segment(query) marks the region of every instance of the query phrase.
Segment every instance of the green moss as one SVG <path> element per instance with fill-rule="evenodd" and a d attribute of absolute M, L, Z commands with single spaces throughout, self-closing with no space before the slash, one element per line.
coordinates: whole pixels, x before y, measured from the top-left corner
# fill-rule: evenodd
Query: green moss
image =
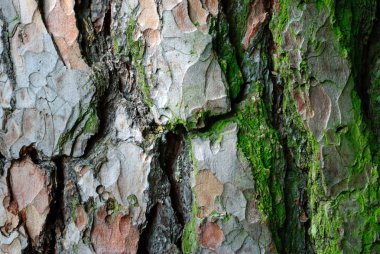
<path fill-rule="evenodd" d="M 252 2 L 251 0 L 239 0 L 241 1 L 233 0 L 227 0 L 224 6 L 227 7 L 225 11 L 227 20 L 230 25 L 230 36 L 231 42 L 236 48 L 236 52 L 239 63 L 240 61 L 241 63 L 244 57 L 245 51 L 242 46 L 242 41 L 244 37 L 246 30 L 247 26 L 247 22 L 250 9 L 250 6 Z"/>
<path fill-rule="evenodd" d="M 71 140 L 72 140 L 73 132 L 69 131 L 60 136 L 58 141 L 57 146 L 59 151 L 62 152 L 62 150 L 65 144 Z"/>
<path fill-rule="evenodd" d="M 57 145 L 58 150 L 61 152 L 63 151 L 64 147 L 67 143 L 71 141 L 75 141 L 75 139 L 83 133 L 86 133 L 93 134 L 97 133 L 99 126 L 99 119 L 96 113 L 95 103 L 91 103 L 87 109 L 87 113 L 83 113 L 83 109 L 81 108 L 80 107 L 80 112 L 78 118 L 71 129 L 62 134 L 59 139 Z M 83 128 L 77 128 L 81 126 L 83 126 Z"/>
<path fill-rule="evenodd" d="M 273 39 L 277 45 L 281 46 L 282 44 L 282 32 L 285 31 L 287 25 L 289 20 L 289 13 L 288 15 L 289 9 L 289 0 L 279 1 L 279 10 L 273 12 L 272 17 L 270 24 L 270 31 L 271 29 L 273 35 Z"/>
<path fill-rule="evenodd" d="M 204 121 L 206 117 L 210 115 L 210 111 L 198 111 L 198 113 L 192 113 L 194 114 L 185 120 L 181 118 L 179 118 L 173 115 L 169 122 L 165 125 L 165 129 L 172 131 L 175 131 L 177 126 L 182 126 L 187 130 L 185 131 L 190 131 L 196 129 L 197 129 L 199 123 L 203 122 Z"/>
<path fill-rule="evenodd" d="M 193 188 L 192 191 L 193 195 L 192 206 L 192 216 L 190 220 L 191 221 L 188 221 L 184 227 L 181 241 L 182 245 L 182 252 L 185 254 L 196 253 L 199 247 L 198 240 L 198 229 L 197 231 L 198 219 L 197 217 L 198 213 L 198 207 L 195 193 Z M 199 170 L 198 163 L 196 159 L 194 153 L 192 145 L 189 150 L 189 155 L 191 159 L 194 166 L 194 170 L 195 180 L 196 180 Z M 190 134 L 189 140 L 191 140 L 191 136 Z"/>
<path fill-rule="evenodd" d="M 71 216 L 74 222 L 75 220 L 76 222 L 76 209 L 77 207 L 80 203 L 79 197 L 75 197 L 77 198 L 73 198 L 71 202 L 71 208 L 70 206 L 71 212 Z"/>
<path fill-rule="evenodd" d="M 93 211 L 97 209 L 97 202 L 95 202 L 94 197 L 90 197 L 86 203 L 84 204 L 85 208 L 85 210 L 87 213 L 88 214 L 92 213 Z"/>
<path fill-rule="evenodd" d="M 113 51 L 115 55 L 119 55 L 121 52 L 121 48 L 120 48 L 118 39 L 115 37 L 114 37 L 113 41 L 112 39 Z"/>
<path fill-rule="evenodd" d="M 312 228 L 311 232 L 315 240 L 316 253 L 369 253 L 376 239 L 376 235 L 379 231 L 379 227 L 376 214 L 369 204 L 371 204 L 366 195 L 365 191 L 355 191 L 343 193 L 335 200 L 322 201 L 318 206 L 315 214 L 313 214 Z M 360 207 L 353 210 L 356 204 Z M 348 203 L 351 207 L 343 206 Z M 377 195 L 379 193 L 377 189 Z"/>
<path fill-rule="evenodd" d="M 117 200 L 113 198 L 109 198 L 106 202 L 106 206 L 107 212 L 112 212 L 110 213 L 115 214 L 119 212 L 123 211 L 123 206 L 116 201 Z"/>
<path fill-rule="evenodd" d="M 223 119 L 221 120 L 216 122 L 212 124 L 209 130 L 206 131 L 208 132 L 200 133 L 198 132 L 195 134 L 197 138 L 198 137 L 206 139 L 206 138 L 210 140 L 210 142 L 219 142 L 221 141 L 223 132 L 226 127 L 230 124 L 234 122 L 234 119 Z"/>
<path fill-rule="evenodd" d="M 371 79 L 371 84 L 369 92 L 369 109 L 371 117 L 371 121 L 370 125 L 375 135 L 375 139 L 372 140 L 371 145 L 371 150 L 374 155 L 374 162 L 380 165 L 380 63 L 376 64 L 376 62 L 380 55 L 380 44 L 380 40 L 377 44 L 376 50 L 370 51 L 369 54 L 374 55 L 372 62 L 373 62 L 372 72 Z M 379 53 L 377 54 L 370 54 L 374 51 Z M 380 37 L 380 28 L 378 28 L 378 33 Z"/>
<path fill-rule="evenodd" d="M 216 221 L 220 220 L 224 222 L 226 222 L 230 220 L 230 219 L 234 217 L 230 214 L 224 213 L 222 214 L 215 211 L 212 211 L 208 216 L 208 218 L 212 221 Z M 221 197 L 217 197 L 217 199 L 219 198 Z M 219 200 L 216 202 L 220 202 Z"/>
<path fill-rule="evenodd" d="M 149 107 L 152 107 L 153 105 L 153 101 L 150 95 L 150 89 L 149 85 L 146 81 L 145 76 L 145 70 L 144 66 L 141 63 L 136 66 L 136 67 L 139 79 L 139 85 L 144 97 L 145 101 Z"/>
<path fill-rule="evenodd" d="M 238 95 L 244 82 L 240 68 L 238 64 L 234 48 L 229 39 L 229 27 L 225 16 L 220 13 L 217 18 L 212 18 L 210 26 L 210 33 L 213 37 L 213 46 L 218 56 L 218 60 L 221 68 L 224 74 L 229 85 L 229 92 L 232 99 L 235 99 Z"/>
<path fill-rule="evenodd" d="M 93 75 L 91 75 L 90 80 L 94 86 L 95 86 L 97 95 L 100 97 L 102 96 L 108 87 L 109 83 L 108 76 L 106 75 L 100 70 L 93 68 Z"/>
<path fill-rule="evenodd" d="M 330 0 L 317 0 L 317 7 L 320 9 L 324 8 L 330 13 L 330 22 L 336 38 L 340 45 L 341 52 L 343 57 L 349 56 L 353 60 L 354 64 L 358 59 L 354 59 L 360 56 L 364 42 L 363 38 L 367 37 L 371 31 L 376 9 L 376 0 L 336 0 L 338 1 Z"/>
<path fill-rule="evenodd" d="M 99 119 L 96 113 L 96 110 L 94 106 L 92 108 L 91 106 L 88 112 L 88 117 L 84 127 L 84 131 L 87 133 L 90 133 L 94 134 L 98 132 L 99 124 Z"/>
<path fill-rule="evenodd" d="M 350 186 L 349 190 L 341 193 L 335 198 L 327 198 L 322 186 L 321 173 L 321 169 L 318 167 L 311 168 L 309 180 L 309 192 L 312 215 L 312 222 L 311 231 L 316 249 L 317 253 L 344 253 L 349 250 L 352 253 L 370 253 L 372 248 L 375 248 L 376 236 L 380 229 L 378 222 L 378 210 L 380 194 L 380 190 L 378 182 L 379 178 L 377 165 L 373 165 L 369 145 L 370 135 L 362 119 L 361 106 L 360 99 L 355 91 L 352 92 L 352 101 L 354 114 L 354 118 L 347 128 L 347 131 L 342 133 L 342 138 L 346 139 L 350 142 L 350 146 L 355 152 L 354 165 L 348 168 L 349 176 L 347 185 Z M 355 180 L 363 174 L 366 174 L 368 178 L 368 183 L 361 183 L 358 187 Z M 353 242 L 357 244 L 352 247 Z"/>
<path fill-rule="evenodd" d="M 127 197 L 128 204 L 132 207 L 137 207 L 139 206 L 137 197 L 134 195 L 132 194 Z"/>
<path fill-rule="evenodd" d="M 378 220 L 375 208 L 379 206 L 378 166 L 373 164 L 373 159 L 371 155 L 370 143 L 373 138 L 364 121 L 359 97 L 355 91 L 351 94 L 354 119 L 338 132 L 334 130 L 327 130 L 323 142 L 325 146 L 334 146 L 340 150 L 344 144 L 354 155 L 352 164 L 347 166 L 348 178 L 343 184 L 349 188 L 331 197 L 325 191 L 322 169 L 319 162 L 321 157 L 318 143 L 300 116 L 294 97 L 294 92 L 301 91 L 308 95 L 310 84 L 307 62 L 302 62 L 300 70 L 290 69 L 287 51 L 281 48 L 283 42 L 282 34 L 289 21 L 289 3 L 293 6 L 316 3 L 320 13 L 326 13 L 330 16 L 327 24 L 334 33 L 336 41 L 340 48 L 341 57 L 347 59 L 352 65 L 352 75 L 350 82 L 359 83 L 358 75 L 361 71 L 360 61 L 365 40 L 371 30 L 374 9 L 376 5 L 374 0 L 346 1 L 319 0 L 321 1 L 280 1 L 280 10 L 274 13 L 274 17 L 270 25 L 277 48 L 274 63 L 275 69 L 283 79 L 284 88 L 282 109 L 284 116 L 284 126 L 287 136 L 286 142 L 292 158 L 288 171 L 293 173 L 287 185 L 302 188 L 303 171 L 308 173 L 307 188 L 309 203 L 311 224 L 309 232 L 316 253 L 370 253 L 373 249 L 378 248 L 375 243 L 376 234 L 379 230 Z M 309 46 L 314 48 L 314 52 L 321 52 L 322 44 L 315 36 L 316 29 L 311 25 L 309 29 L 301 34 L 304 38 L 309 38 Z M 287 228 L 286 234 L 292 238 L 296 238 L 299 230 L 295 224 Z M 292 214 L 292 207 L 287 207 L 288 217 L 290 221 L 297 221 L 296 212 Z M 294 76 L 300 76 L 306 81 L 302 85 L 295 82 Z M 368 181 L 358 181 L 365 174 Z M 289 200 L 298 195 L 289 193 Z"/>
<path fill-rule="evenodd" d="M 307 250 L 308 252 L 309 244 L 307 235 L 308 233 L 303 225 L 299 220 L 300 216 L 300 207 L 295 201 L 301 201 L 303 198 L 301 191 L 307 190 L 309 195 L 311 188 L 314 192 L 323 190 L 313 182 L 308 181 L 308 176 L 313 176 L 316 181 L 320 175 L 312 173 L 314 168 L 319 168 L 319 146 L 312 134 L 308 129 L 299 113 L 297 105 L 294 96 L 295 92 L 308 96 L 310 86 L 308 68 L 306 61 L 301 61 L 299 70 L 291 69 L 289 62 L 289 56 L 287 52 L 281 48 L 283 41 L 282 35 L 289 21 L 289 16 L 290 4 L 297 6 L 297 2 L 283 1 L 280 2 L 279 12 L 275 12 L 270 25 L 277 48 L 277 52 L 274 56 L 274 65 L 275 71 L 283 78 L 282 111 L 283 127 L 288 158 L 286 168 L 287 173 L 284 180 L 285 181 L 283 193 L 285 191 L 286 216 L 284 210 L 285 206 L 277 208 L 277 214 L 287 217 L 287 222 L 282 224 L 280 231 L 283 241 L 280 243 L 276 242 L 278 249 L 287 253 L 298 253 Z M 294 76 L 301 76 L 305 83 L 301 85 L 294 82 Z M 315 32 L 315 27 L 310 27 L 308 33 L 312 39 Z M 311 230 L 311 234 L 318 234 L 318 228 L 312 225 Z M 318 197 L 307 195 L 315 202 Z M 311 217 L 307 209 L 303 210 L 309 218 Z"/>
<path fill-rule="evenodd" d="M 281 243 L 277 231 L 283 224 L 285 220 L 285 210 L 283 198 L 284 159 L 278 135 L 269 122 L 268 115 L 262 96 L 262 85 L 258 82 L 253 85 L 254 88 L 248 99 L 243 102 L 237 114 L 236 118 L 239 127 L 238 140 L 238 146 L 250 163 L 252 170 L 253 178 L 255 181 L 255 200 L 257 200 L 257 209 L 261 212 L 263 220 L 268 220 L 271 225 L 274 238 L 278 247 Z"/>
<path fill-rule="evenodd" d="M 182 241 L 182 253 L 187 254 L 196 253 L 199 247 L 198 241 L 197 224 L 197 217 L 198 209 L 195 201 L 193 201 L 192 212 L 192 217 L 188 223 L 185 226 L 183 230 Z"/>
<path fill-rule="evenodd" d="M 145 68 L 143 64 L 143 57 L 145 49 L 144 43 L 141 38 L 137 39 L 135 37 L 135 29 L 137 26 L 137 21 L 134 15 L 130 19 L 125 33 L 126 37 L 126 46 L 123 51 L 122 54 L 126 56 L 131 56 L 131 60 L 136 72 L 137 83 L 144 97 L 146 103 L 149 107 L 153 107 L 153 101 L 150 95 L 150 88 L 147 82 L 145 72 Z"/>

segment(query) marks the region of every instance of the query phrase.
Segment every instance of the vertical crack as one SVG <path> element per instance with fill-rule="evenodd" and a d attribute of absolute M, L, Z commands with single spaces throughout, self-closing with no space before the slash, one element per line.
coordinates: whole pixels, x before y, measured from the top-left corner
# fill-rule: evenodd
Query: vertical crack
<path fill-rule="evenodd" d="M 366 117 L 367 122 L 376 138 L 376 139 L 371 140 L 371 150 L 373 154 L 375 163 L 380 163 L 380 144 L 379 146 L 380 137 L 380 76 L 376 74 L 377 68 L 379 68 L 380 64 L 377 63 L 380 56 L 380 3 L 378 3 L 376 7 L 376 14 L 371 34 L 365 45 L 363 47 L 362 68 L 360 68 L 361 72 L 359 75 L 360 80 L 357 87 L 358 93 L 361 99 L 363 112 Z"/>
<path fill-rule="evenodd" d="M 99 140 L 106 136 L 107 132 L 110 127 L 110 123 L 115 115 L 115 108 L 113 102 L 117 92 L 115 84 L 114 72 L 110 71 L 105 73 L 100 71 L 95 74 L 94 78 L 94 82 L 96 87 L 96 91 L 93 97 L 99 99 L 93 101 L 98 119 L 97 132 L 87 140 L 87 144 L 82 157 L 85 157 L 89 155 Z"/>
<path fill-rule="evenodd" d="M 380 48 L 380 2 L 376 6 L 375 16 L 371 28 L 372 28 L 370 32 L 365 29 L 362 30 L 357 43 L 362 46 L 357 50 L 356 54 L 363 55 L 357 59 L 353 57 L 353 71 L 357 72 L 357 76 L 358 81 L 356 83 L 358 84 L 356 88 L 361 99 L 362 104 L 363 112 L 367 118 L 371 118 L 373 116 L 371 110 L 371 97 L 370 93 L 371 85 L 375 86 L 375 84 L 371 84 L 371 75 L 373 75 L 372 71 L 377 71 L 370 68 L 375 64 L 380 54 L 378 53 Z M 364 25 L 360 23 L 359 25 Z"/>
<path fill-rule="evenodd" d="M 52 159 L 55 165 L 52 174 L 52 200 L 50 204 L 50 210 L 45 222 L 45 225 L 42 231 L 43 232 L 42 241 L 42 246 L 41 250 L 45 253 L 53 253 L 56 249 L 56 245 L 59 232 L 63 232 L 64 223 L 63 219 L 64 203 L 63 197 L 64 185 L 64 168 L 63 164 L 64 158 L 62 155 Z"/>
<path fill-rule="evenodd" d="M 152 232 L 154 225 L 154 221 L 157 216 L 158 212 L 158 206 L 156 203 L 147 214 L 146 217 L 147 224 L 145 228 L 141 233 L 138 248 L 138 254 L 144 254 L 149 253 L 149 244 L 150 236 L 152 233 Z"/>
<path fill-rule="evenodd" d="M 141 235 L 139 244 L 138 253 L 159 253 L 162 251 L 167 251 L 175 245 L 177 250 L 181 250 L 181 241 L 180 236 L 183 228 L 187 221 L 188 216 L 187 213 L 190 208 L 187 208 L 184 196 L 183 185 L 188 183 L 188 181 L 177 181 L 178 174 L 182 174 L 182 172 L 176 172 L 177 165 L 180 155 L 183 150 L 183 145 L 185 134 L 185 128 L 179 124 L 173 132 L 167 132 L 162 138 L 158 146 L 156 168 L 150 173 L 149 178 L 150 185 L 152 189 L 150 195 L 152 206 L 146 216 L 147 224 Z M 181 167 L 181 171 L 186 169 Z"/>
<path fill-rule="evenodd" d="M 184 226 L 186 222 L 182 199 L 180 191 L 180 184 L 175 178 L 175 171 L 176 161 L 180 153 L 182 148 L 182 144 L 184 137 L 183 131 L 183 127 L 177 127 L 180 129 L 177 133 L 173 132 L 169 132 L 165 135 L 166 141 L 165 145 L 159 150 L 163 151 L 160 154 L 160 165 L 169 181 L 170 185 L 170 196 L 172 203 L 172 207 L 181 225 Z"/>

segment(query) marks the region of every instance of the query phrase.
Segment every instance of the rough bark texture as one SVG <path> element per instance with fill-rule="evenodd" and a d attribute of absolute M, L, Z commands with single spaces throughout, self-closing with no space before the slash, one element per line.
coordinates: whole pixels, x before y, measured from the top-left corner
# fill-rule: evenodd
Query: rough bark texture
<path fill-rule="evenodd" d="M 271 0 L 39 0 L 0 0 L 0 253 L 79 253 L 83 254 L 148 253 L 380 253 L 380 196 L 378 167 L 380 159 L 380 6 L 376 0 Z"/>

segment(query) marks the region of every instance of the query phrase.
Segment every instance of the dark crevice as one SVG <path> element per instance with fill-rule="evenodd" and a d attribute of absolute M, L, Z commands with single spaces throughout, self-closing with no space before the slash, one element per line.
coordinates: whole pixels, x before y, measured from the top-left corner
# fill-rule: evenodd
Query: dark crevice
<path fill-rule="evenodd" d="M 242 84 L 241 88 L 236 98 L 235 98 L 231 100 L 232 108 L 234 110 L 236 110 L 236 105 L 242 102 L 246 99 L 247 99 L 247 95 L 249 94 L 250 85 L 249 83 L 245 83 L 243 84 Z"/>
<path fill-rule="evenodd" d="M 311 213 L 311 211 L 309 205 L 309 199 L 308 194 L 306 189 L 307 187 L 304 190 L 303 188 L 302 198 L 301 209 L 302 207 L 302 212 L 304 212 L 306 217 L 306 220 L 305 222 L 302 222 L 305 229 L 304 233 L 305 237 L 304 238 L 305 246 L 304 251 L 308 253 L 315 253 L 310 235 L 309 235 L 311 224 L 311 219 L 309 218 L 307 218 L 309 213 L 310 215 Z M 308 178 L 308 174 L 305 175 L 306 180 L 306 184 L 307 184 Z"/>
<path fill-rule="evenodd" d="M 274 75 L 270 75 L 271 80 L 273 84 L 273 99 L 272 110 L 273 114 L 272 122 L 274 127 L 280 135 L 280 142 L 283 148 L 284 155 L 285 159 L 285 168 L 284 166 L 285 173 L 284 178 L 285 182 L 283 191 L 284 195 L 285 210 L 286 214 L 284 223 L 282 227 L 274 230 L 277 230 L 281 241 L 276 243 L 277 252 L 286 254 L 285 247 L 286 243 L 289 242 L 287 238 L 288 236 L 287 232 L 289 223 L 292 219 L 289 215 L 289 210 L 293 208 L 294 202 L 292 204 L 291 200 L 287 200 L 287 194 L 289 191 L 289 186 L 285 183 L 291 178 L 290 173 L 292 162 L 292 153 L 287 143 L 287 135 L 284 129 L 283 123 L 284 117 L 281 106 L 283 97 L 283 88 L 280 81 L 278 77 Z M 268 50 L 273 57 L 274 47 L 274 43 L 272 39 Z M 273 70 L 273 65 L 271 64 L 269 69 Z"/>
<path fill-rule="evenodd" d="M 0 62 L 3 61 L 5 66 L 6 66 L 6 70 L 1 71 L 5 71 L 8 77 L 12 82 L 13 89 L 14 87 L 16 79 L 15 73 L 13 68 L 13 64 L 11 56 L 10 43 L 10 38 L 6 32 L 2 32 L 1 35 L 1 38 L 0 38 L 3 42 L 3 46 L 4 48 L 2 53 L 1 54 L 1 60 Z M 3 21 L 3 24 L 2 31 L 8 31 L 7 23 Z M 5 18 L 3 14 L 2 9 L 0 9 L 0 20 L 5 20 Z"/>
<path fill-rule="evenodd" d="M 4 167 L 6 163 L 6 159 L 5 156 L 3 156 L 0 152 L 0 176 L 3 176 L 4 174 Z"/>
<path fill-rule="evenodd" d="M 170 245 L 176 245 L 177 249 L 181 251 L 181 231 L 187 222 L 188 212 L 189 208 L 186 205 L 183 189 L 183 184 L 187 184 L 176 179 L 177 173 L 181 175 L 185 172 L 177 172 L 177 163 L 179 163 L 181 154 L 183 153 L 186 131 L 184 125 L 177 125 L 172 131 L 165 133 L 157 144 L 157 154 L 154 160 L 154 169 L 152 169 L 148 177 L 150 188 L 149 194 L 150 198 L 146 215 L 146 224 L 141 234 L 139 244 L 138 253 L 151 253 L 149 252 L 159 253 L 157 248 L 166 248 Z M 156 239 L 158 243 L 154 243 L 153 238 L 157 237 L 159 233 L 160 240 Z M 186 170 L 182 166 L 180 170 Z M 162 252 L 164 249 L 160 249 Z"/>
<path fill-rule="evenodd" d="M 380 36 L 380 3 L 377 3 L 374 22 L 370 25 L 364 29 L 366 25 L 364 20 L 368 17 L 359 17 L 354 25 L 364 28 L 357 32 L 360 34 L 356 35 L 353 31 L 351 44 L 352 43 L 356 49 L 351 55 L 353 65 L 352 69 L 355 77 L 356 89 L 361 99 L 362 107 L 364 115 L 369 119 L 371 119 L 370 104 L 371 101 L 370 98 L 369 90 L 371 86 L 371 65 L 375 64 L 377 59 L 380 55 L 375 51 L 380 49 L 380 42 L 379 44 Z"/>
<path fill-rule="evenodd" d="M 371 150 L 375 163 L 380 163 L 380 147 L 379 143 L 380 139 L 380 101 L 376 99 L 380 97 L 380 81 L 376 79 L 376 70 L 374 67 L 380 56 L 380 2 L 377 5 L 375 18 L 370 36 L 363 48 L 363 54 L 361 66 L 361 71 L 357 88 L 361 100 L 363 112 L 365 116 L 366 121 L 371 128 L 371 130 L 375 137 L 375 139 L 371 139 Z"/>
<path fill-rule="evenodd" d="M 155 204 L 151 209 L 146 215 L 146 218 L 147 224 L 145 228 L 140 235 L 140 239 L 139 241 L 137 254 L 145 254 L 149 253 L 148 249 L 150 236 L 153 228 L 154 223 L 154 219 L 157 217 L 158 211 L 158 204 Z"/>
<path fill-rule="evenodd" d="M 27 146 L 23 146 L 20 150 L 19 154 L 20 158 L 30 157 L 32 161 L 36 164 L 39 164 L 41 161 L 37 151 L 32 144 L 32 145 Z"/>
<path fill-rule="evenodd" d="M 238 48 L 235 46 L 240 44 L 239 38 L 241 37 L 242 39 L 242 34 L 238 33 L 242 31 L 238 28 L 238 22 L 235 22 L 239 19 L 235 16 L 234 15 L 230 15 L 232 11 L 233 12 L 240 13 L 244 16 L 248 16 L 249 10 L 249 8 L 245 9 L 246 8 L 242 7 L 238 1 L 235 2 L 231 0 L 222 0 L 221 2 L 222 10 L 226 15 L 221 18 L 225 18 L 228 24 L 228 38 L 232 45 L 234 46 L 236 59 L 239 63 L 239 66 L 242 62 L 242 55 L 237 52 L 236 52 Z M 240 68 L 241 70 L 241 65 Z"/>
<path fill-rule="evenodd" d="M 81 53 L 88 65 L 90 66 L 94 63 L 103 61 L 102 57 L 106 51 L 106 36 L 110 34 L 110 29 L 111 17 L 110 8 L 108 8 L 104 21 L 103 27 L 102 31 L 96 32 L 93 24 L 91 20 L 91 0 L 76 0 L 74 7 L 75 16 L 76 16 L 77 27 L 79 31 L 79 35 L 78 40 Z"/>
<path fill-rule="evenodd" d="M 176 181 L 175 176 L 175 171 L 176 161 L 180 153 L 182 148 L 182 144 L 184 137 L 184 130 L 182 126 L 176 129 L 176 133 L 172 132 L 168 132 L 165 136 L 166 142 L 165 144 L 161 143 L 161 147 L 159 150 L 161 151 L 159 161 L 160 159 L 160 165 L 163 171 L 166 175 L 169 181 L 170 185 L 170 196 L 172 204 L 172 207 L 176 215 L 178 220 L 183 227 L 185 224 L 185 214 L 182 201 L 180 190 L 179 182 Z"/>
<path fill-rule="evenodd" d="M 90 66 L 94 63 L 104 63 L 104 56 L 107 47 L 106 38 L 110 36 L 111 32 L 111 24 L 112 20 L 110 2 L 106 1 L 102 2 L 108 6 L 105 10 L 104 22 L 103 22 L 101 31 L 96 32 L 93 22 L 91 22 L 91 0 L 77 0 L 74 7 L 79 35 L 78 40 L 82 56 L 86 59 L 86 61 Z M 118 93 L 117 89 L 119 80 L 117 70 L 111 70 L 104 64 L 95 67 L 92 80 L 96 88 L 96 90 L 91 103 L 95 104 L 96 112 L 99 124 L 97 128 L 97 132 L 88 139 L 83 157 L 84 158 L 88 156 L 100 140 L 107 134 L 110 122 L 114 114 L 114 99 Z"/>
<path fill-rule="evenodd" d="M 204 121 L 204 126 L 201 128 L 199 128 L 191 131 L 195 132 L 200 133 L 205 133 L 210 131 L 214 123 L 215 123 L 222 120 L 233 119 L 236 113 L 235 110 L 230 109 L 232 110 L 224 114 L 206 117 L 205 118 L 203 121 Z"/>
<path fill-rule="evenodd" d="M 94 97 L 99 99 L 96 102 L 96 112 L 98 119 L 99 124 L 96 132 L 87 142 L 83 157 L 88 156 L 99 140 L 105 136 L 108 130 L 110 119 L 115 115 L 113 104 L 113 99 L 117 93 L 117 86 L 112 84 L 117 84 L 117 80 L 113 80 L 117 77 L 111 70 L 107 76 L 102 76 L 102 78 L 97 78 L 96 83 L 97 81 L 97 88 Z M 101 72 L 97 75 L 103 75 Z M 100 88 L 105 86 L 105 89 Z"/>
<path fill-rule="evenodd" d="M 274 74 L 274 61 L 275 45 L 272 33 L 269 27 L 267 23 L 266 28 L 268 38 L 267 43 L 267 53 L 270 57 L 268 65 L 269 79 L 273 88 L 272 93 L 271 101 L 268 102 L 271 106 L 269 110 L 271 118 L 270 121 L 274 128 L 280 136 L 280 142 L 282 146 L 285 160 L 284 171 L 284 177 L 283 198 L 284 198 L 286 218 L 284 223 L 281 228 L 272 228 L 275 226 L 271 225 L 273 232 L 274 230 L 280 239 L 275 239 L 276 247 L 278 253 L 286 253 L 284 250 L 284 246 L 287 240 L 283 233 L 284 229 L 284 225 L 287 225 L 286 221 L 288 218 L 288 203 L 286 200 L 287 185 L 286 183 L 289 176 L 289 165 L 291 165 L 291 153 L 288 147 L 286 134 L 284 131 L 283 120 L 284 117 L 282 109 L 283 92 L 283 88 L 282 83 L 280 77 Z M 273 2 L 271 2 L 269 10 L 269 16 L 272 17 L 273 7 Z M 277 184 L 272 182 L 271 182 L 271 185 Z"/>
<path fill-rule="evenodd" d="M 89 0 L 76 0 L 75 3 L 74 8 L 74 12 L 76 17 L 77 27 L 79 31 L 79 35 L 78 40 L 82 56 L 84 56 L 85 60 L 90 66 L 93 62 L 93 61 L 90 56 L 91 56 L 92 51 L 91 53 L 89 47 L 92 43 L 89 42 L 89 27 L 90 25 L 93 30 L 92 24 L 88 24 L 90 23 L 90 7 L 91 1 Z"/>
<path fill-rule="evenodd" d="M 56 249 L 57 238 L 59 234 L 56 232 L 63 232 L 64 222 L 64 213 L 63 215 L 64 207 L 63 193 L 64 191 L 64 164 L 63 166 L 64 156 L 59 156 L 52 159 L 55 165 L 55 168 L 52 168 L 51 176 L 52 192 L 52 199 L 50 205 L 50 210 L 47 216 L 44 227 L 42 231 L 43 232 L 41 248 L 42 253 L 54 253 Z"/>
<path fill-rule="evenodd" d="M 5 72 L 8 77 L 9 80 L 13 90 L 15 89 L 16 85 L 16 76 L 14 70 L 14 66 L 12 60 L 10 47 L 11 43 L 10 42 L 10 38 L 7 32 L 2 32 L 0 40 L 2 40 L 3 50 L 3 51 L 0 55 L 0 64 L 4 64 L 5 68 L 1 71 Z M 7 115 L 11 114 L 11 113 L 15 107 L 15 95 L 13 95 L 10 102 L 11 106 L 11 109 L 4 108 L 4 119 L 1 123 L 0 121 L 0 129 L 4 129 L 5 127 L 5 120 L 7 117 Z M 3 24 L 2 31 L 8 31 L 7 23 L 3 21 Z M 2 9 L 0 9 L 0 20 L 5 20 Z"/>
<path fill-rule="evenodd" d="M 107 10 L 105 14 L 104 22 L 103 26 L 104 30 L 104 35 L 106 36 L 110 36 L 111 34 L 111 21 L 112 23 L 111 9 L 110 4 L 111 4 L 109 1 L 108 5 L 109 5 Z"/>

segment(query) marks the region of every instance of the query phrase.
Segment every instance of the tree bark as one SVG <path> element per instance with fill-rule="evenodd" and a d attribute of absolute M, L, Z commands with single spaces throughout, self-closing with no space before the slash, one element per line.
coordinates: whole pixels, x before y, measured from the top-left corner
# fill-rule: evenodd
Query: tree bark
<path fill-rule="evenodd" d="M 0 5 L 0 247 L 0 253 L 263 253 L 380 253 L 379 165 L 380 161 L 380 7 L 376 0 L 343 1 L 339 0 L 292 1 L 238 0 L 1 0 Z"/>

